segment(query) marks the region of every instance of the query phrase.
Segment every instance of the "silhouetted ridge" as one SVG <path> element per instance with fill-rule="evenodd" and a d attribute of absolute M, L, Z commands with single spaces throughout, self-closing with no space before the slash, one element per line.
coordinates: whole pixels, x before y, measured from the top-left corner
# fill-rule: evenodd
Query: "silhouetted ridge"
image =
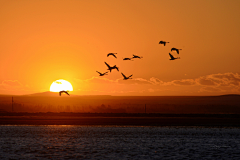
<path fill-rule="evenodd" d="M 55 92 L 47 91 L 46 92 L 34 93 L 35 94 L 21 95 L 24 96 L 28 96 L 43 97 L 59 97 L 59 92 Z M 77 95 L 70 95 L 73 96 L 79 96 Z"/>
<path fill-rule="evenodd" d="M 238 94 L 227 94 L 225 95 L 221 95 L 219 96 L 226 97 L 240 97 L 240 95 Z"/>
<path fill-rule="evenodd" d="M 45 92 L 35 93 L 27 95 L 24 96 L 59 96 L 59 93 L 57 92 L 53 92 L 47 91 Z"/>

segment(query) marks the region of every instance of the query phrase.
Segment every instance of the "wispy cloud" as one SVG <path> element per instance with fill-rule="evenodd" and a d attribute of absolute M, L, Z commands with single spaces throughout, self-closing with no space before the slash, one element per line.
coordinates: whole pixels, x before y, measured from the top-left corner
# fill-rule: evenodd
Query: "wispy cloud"
<path fill-rule="evenodd" d="M 201 77 L 195 80 L 197 81 L 199 85 L 206 85 L 223 86 L 228 86 L 232 85 L 235 86 L 239 86 L 240 82 L 240 75 L 237 73 L 217 73 L 219 74 L 214 74 Z"/>
<path fill-rule="evenodd" d="M 193 79 L 183 79 L 181 80 L 174 80 L 170 82 L 163 83 L 163 84 L 168 85 L 170 84 L 175 85 L 196 85 L 196 81 Z"/>
<path fill-rule="evenodd" d="M 237 73 L 219 73 L 217 74 L 213 74 L 191 79 L 183 79 L 168 81 L 163 81 L 156 77 L 152 77 L 148 79 L 140 78 L 134 78 L 130 80 L 125 80 L 119 79 L 111 80 L 105 77 L 104 78 L 100 77 L 93 77 L 89 79 L 83 80 L 76 79 L 77 84 L 78 82 L 82 86 L 90 86 L 94 88 L 95 92 L 117 93 L 152 93 L 163 92 L 167 91 L 168 92 L 172 91 L 173 92 L 177 91 L 181 94 L 181 90 L 185 93 L 201 93 L 208 92 L 206 93 L 213 92 L 219 93 L 230 92 L 240 92 L 240 75 Z M 87 87 L 84 88 L 87 89 Z"/>
<path fill-rule="evenodd" d="M 29 88 L 29 87 L 28 85 L 24 85 L 22 84 L 17 80 L 4 80 L 4 82 L 3 80 L 1 84 L 0 82 L 0 89 L 3 90 L 24 90 Z"/>
<path fill-rule="evenodd" d="M 165 82 L 162 84 L 167 85 L 190 85 L 207 86 L 239 86 L 240 84 L 240 75 L 237 73 L 217 73 L 219 74 L 213 74 L 199 77 L 199 78 L 192 79 L 188 79 L 174 80 L 169 82 Z"/>

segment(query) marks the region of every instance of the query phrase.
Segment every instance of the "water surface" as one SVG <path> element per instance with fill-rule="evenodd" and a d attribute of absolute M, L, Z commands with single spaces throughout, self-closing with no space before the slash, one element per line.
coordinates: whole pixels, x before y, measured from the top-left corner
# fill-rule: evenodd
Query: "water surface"
<path fill-rule="evenodd" d="M 240 128 L 214 128 L 192 127 L 155 127 L 107 126 L 63 126 L 59 125 L 33 126 L 12 126 L 2 125 L 0 128 L 0 159 L 240 159 Z"/>

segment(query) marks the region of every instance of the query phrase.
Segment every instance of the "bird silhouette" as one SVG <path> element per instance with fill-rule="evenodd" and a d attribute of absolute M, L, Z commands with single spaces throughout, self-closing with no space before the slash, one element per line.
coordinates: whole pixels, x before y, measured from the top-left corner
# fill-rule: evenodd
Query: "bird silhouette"
<path fill-rule="evenodd" d="M 159 44 L 163 44 L 165 47 L 166 43 L 170 43 L 171 42 L 161 41 L 160 40 Z"/>
<path fill-rule="evenodd" d="M 171 51 L 176 51 L 179 55 L 179 50 L 183 50 L 182 49 L 172 48 Z"/>
<path fill-rule="evenodd" d="M 170 60 L 181 59 L 179 57 L 175 58 L 174 56 L 169 53 L 169 54 L 171 58 Z"/>
<path fill-rule="evenodd" d="M 133 57 L 131 58 L 139 58 L 140 59 L 144 57 L 140 57 L 138 56 L 133 54 Z"/>
<path fill-rule="evenodd" d="M 116 53 L 109 53 L 107 56 L 107 57 L 111 55 L 115 57 L 116 58 L 117 58 L 115 54 L 118 54 Z"/>
<path fill-rule="evenodd" d="M 117 69 L 119 71 L 118 67 L 115 65 L 112 67 L 108 64 L 105 62 L 106 66 L 107 64 L 108 69 L 106 70 L 109 70 L 111 72 L 112 69 Z"/>
<path fill-rule="evenodd" d="M 68 95 L 70 94 L 68 92 L 70 91 L 63 91 L 65 90 L 61 91 L 60 90 L 59 95 L 60 97 L 62 93 L 66 93 Z"/>
<path fill-rule="evenodd" d="M 133 79 L 129 77 L 133 76 L 131 75 L 127 77 L 122 73 L 121 74 L 123 75 L 124 79 L 122 80 Z"/>
<path fill-rule="evenodd" d="M 131 60 L 131 58 L 123 58 L 123 60 Z"/>
<path fill-rule="evenodd" d="M 102 73 L 97 71 L 95 72 L 99 73 L 99 76 L 102 76 L 107 75 L 108 72 Z"/>

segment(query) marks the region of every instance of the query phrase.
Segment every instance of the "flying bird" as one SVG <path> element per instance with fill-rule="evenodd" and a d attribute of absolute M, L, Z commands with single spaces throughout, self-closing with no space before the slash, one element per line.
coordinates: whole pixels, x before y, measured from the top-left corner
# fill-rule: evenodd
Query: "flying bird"
<path fill-rule="evenodd" d="M 99 73 L 99 76 L 102 76 L 107 75 L 108 72 L 102 73 L 97 71 L 95 72 Z"/>
<path fill-rule="evenodd" d="M 183 50 L 182 49 L 172 48 L 171 51 L 176 51 L 179 55 L 179 50 Z"/>
<path fill-rule="evenodd" d="M 107 64 L 108 69 L 106 70 L 110 70 L 110 73 L 112 69 L 117 69 L 119 71 L 118 67 L 115 65 L 112 67 L 108 64 L 105 62 L 106 66 Z"/>
<path fill-rule="evenodd" d="M 121 74 L 123 75 L 124 79 L 122 80 L 133 79 L 129 77 L 133 76 L 131 75 L 127 77 L 122 73 Z"/>
<path fill-rule="evenodd" d="M 60 91 L 59 94 L 60 97 L 62 93 L 64 93 L 68 95 L 70 94 L 68 92 L 70 91 Z"/>
<path fill-rule="evenodd" d="M 169 53 L 169 54 L 171 58 L 170 60 L 181 59 L 179 57 L 175 58 L 174 56 Z"/>
<path fill-rule="evenodd" d="M 133 54 L 133 57 L 131 58 L 139 58 L 140 59 L 144 57 L 140 57 L 138 56 Z"/>
<path fill-rule="evenodd" d="M 123 60 L 131 60 L 131 58 L 123 58 Z"/>
<path fill-rule="evenodd" d="M 107 56 L 107 57 L 111 55 L 115 57 L 116 58 L 117 58 L 115 54 L 118 54 L 116 53 L 109 53 Z"/>
<path fill-rule="evenodd" d="M 161 41 L 160 40 L 159 44 L 163 44 L 165 47 L 166 43 L 170 43 L 171 42 Z"/>

